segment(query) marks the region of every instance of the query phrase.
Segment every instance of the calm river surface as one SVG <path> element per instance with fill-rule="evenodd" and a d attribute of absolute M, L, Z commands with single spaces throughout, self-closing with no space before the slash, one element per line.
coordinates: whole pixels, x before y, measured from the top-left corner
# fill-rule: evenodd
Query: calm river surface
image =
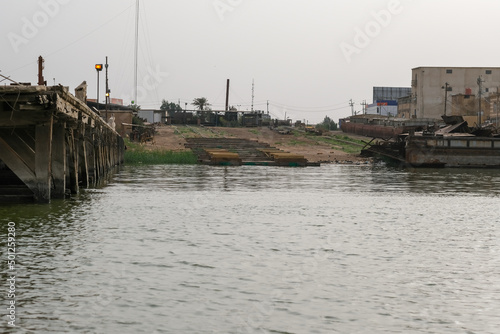
<path fill-rule="evenodd" d="M 500 333 L 500 171 L 490 170 L 426 169 L 412 170 L 394 169 L 384 166 L 354 166 L 326 165 L 318 168 L 226 167 L 184 166 L 123 167 L 105 188 L 85 190 L 73 199 L 53 202 L 49 205 L 22 205 L 0 206 L 1 239 L 2 305 L 0 332 L 15 333 L 397 333 Z M 16 274 L 16 329 L 7 328 L 7 222 L 15 222 L 17 242 Z"/>

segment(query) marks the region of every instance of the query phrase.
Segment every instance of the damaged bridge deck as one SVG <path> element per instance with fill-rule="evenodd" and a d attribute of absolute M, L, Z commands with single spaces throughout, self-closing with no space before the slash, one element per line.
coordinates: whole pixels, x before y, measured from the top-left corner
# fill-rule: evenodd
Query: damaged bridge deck
<path fill-rule="evenodd" d="M 69 193 L 78 193 L 80 186 L 89 186 L 97 184 L 112 167 L 123 162 L 124 142 L 118 133 L 84 103 L 67 92 L 66 88 L 59 86 L 54 87 L 13 85 L 9 86 L 0 86 L 0 202 L 11 201 L 15 202 L 24 200 L 40 202 L 47 202 L 54 198 L 63 198 Z"/>

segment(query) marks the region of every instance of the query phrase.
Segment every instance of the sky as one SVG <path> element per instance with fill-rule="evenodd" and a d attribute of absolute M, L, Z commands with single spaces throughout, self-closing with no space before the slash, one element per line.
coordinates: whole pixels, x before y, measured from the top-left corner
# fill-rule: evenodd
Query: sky
<path fill-rule="evenodd" d="M 497 40 L 500 4 L 497 0 L 464 1 L 458 0 L 139 0 L 139 30 L 137 103 L 142 109 L 159 108 L 163 99 L 191 109 L 193 98 L 206 97 L 214 110 L 224 110 L 226 94 L 226 80 L 230 79 L 229 104 L 242 111 L 252 109 L 268 111 L 274 117 L 319 123 L 327 116 L 335 120 L 351 115 L 350 99 L 354 102 L 354 111 L 360 111 L 363 100 L 371 104 L 373 86 L 410 87 L 411 69 L 420 66 L 470 66 L 499 67 L 500 44 Z M 134 59 L 136 0 L 0 0 L 0 73 L 15 81 L 37 83 L 37 60 L 40 55 L 45 59 L 44 75 L 48 85 L 59 84 L 69 87 L 71 93 L 84 79 L 88 85 L 88 98 L 97 98 L 97 76 L 94 65 L 109 60 L 109 85 L 111 97 L 124 99 L 125 105 L 134 100 Z M 105 83 L 103 70 L 100 74 L 100 100 L 104 101 Z"/>

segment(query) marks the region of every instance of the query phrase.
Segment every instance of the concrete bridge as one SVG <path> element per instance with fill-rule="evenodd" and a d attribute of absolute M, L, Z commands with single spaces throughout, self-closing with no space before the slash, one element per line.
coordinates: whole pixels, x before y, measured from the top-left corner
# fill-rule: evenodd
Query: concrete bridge
<path fill-rule="evenodd" d="M 67 88 L 60 86 L 35 86 L 12 85 L 8 86 L 0 86 L 0 202 L 15 202 L 25 200 L 39 202 L 48 202 L 54 198 L 59 198 L 78 193 L 81 186 L 86 187 L 97 185 L 114 166 L 123 163 L 125 145 L 122 137 L 82 101 L 67 92 Z"/>

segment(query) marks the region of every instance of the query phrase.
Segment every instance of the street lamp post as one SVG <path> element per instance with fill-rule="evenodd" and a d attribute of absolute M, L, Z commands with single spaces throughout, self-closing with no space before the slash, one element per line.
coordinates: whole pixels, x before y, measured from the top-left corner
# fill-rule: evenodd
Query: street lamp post
<path fill-rule="evenodd" d="M 103 65 L 101 64 L 96 64 L 95 67 L 97 74 L 97 110 L 99 110 L 99 74 L 101 70 L 102 72 Z"/>

